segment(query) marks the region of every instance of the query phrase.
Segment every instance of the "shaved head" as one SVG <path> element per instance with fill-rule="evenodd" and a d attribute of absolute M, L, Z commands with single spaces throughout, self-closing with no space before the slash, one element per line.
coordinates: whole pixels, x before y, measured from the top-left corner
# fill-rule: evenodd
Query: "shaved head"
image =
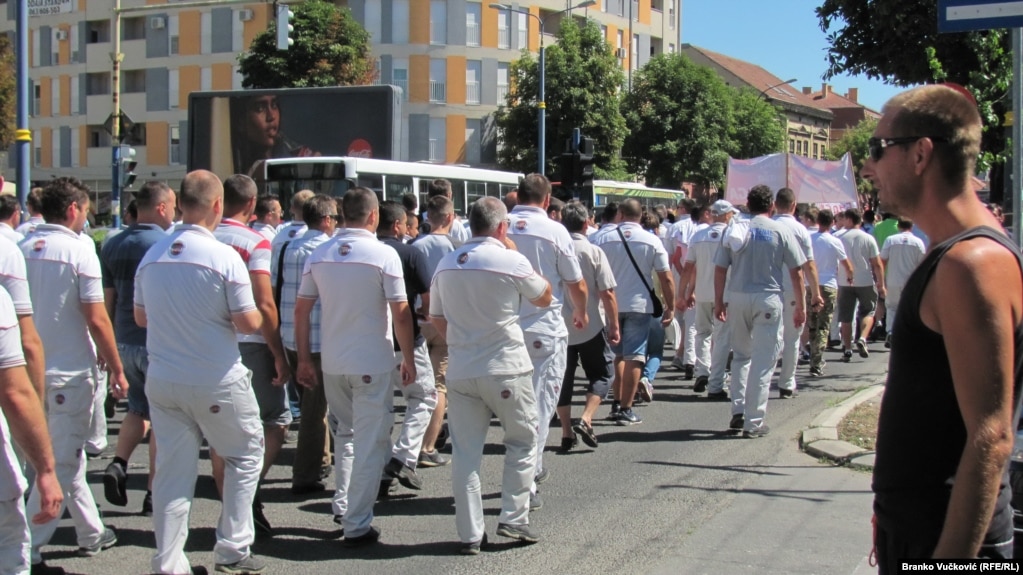
<path fill-rule="evenodd" d="M 217 199 L 223 199 L 224 189 L 221 181 L 214 173 L 204 170 L 197 170 L 188 173 L 182 181 L 180 192 L 180 205 L 183 211 L 200 210 L 207 210 L 214 204 Z"/>

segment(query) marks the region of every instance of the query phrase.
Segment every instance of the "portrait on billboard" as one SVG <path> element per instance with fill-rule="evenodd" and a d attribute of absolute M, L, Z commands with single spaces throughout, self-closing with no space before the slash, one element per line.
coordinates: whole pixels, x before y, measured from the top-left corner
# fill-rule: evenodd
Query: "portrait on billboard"
<path fill-rule="evenodd" d="M 320 156 L 320 153 L 290 137 L 285 132 L 286 120 L 283 118 L 278 96 L 273 94 L 265 94 L 243 97 L 231 97 L 230 102 L 231 146 L 232 154 L 233 172 L 254 176 L 253 170 L 265 159 L 278 158 Z"/>

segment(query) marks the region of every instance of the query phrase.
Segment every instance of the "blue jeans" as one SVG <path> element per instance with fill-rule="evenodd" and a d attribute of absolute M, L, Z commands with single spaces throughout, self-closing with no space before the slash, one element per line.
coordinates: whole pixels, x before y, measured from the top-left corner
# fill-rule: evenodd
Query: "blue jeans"
<path fill-rule="evenodd" d="M 647 344 L 647 359 L 641 377 L 645 378 L 652 383 L 662 361 L 665 341 L 665 330 L 660 317 L 650 317 L 650 326 Z"/>

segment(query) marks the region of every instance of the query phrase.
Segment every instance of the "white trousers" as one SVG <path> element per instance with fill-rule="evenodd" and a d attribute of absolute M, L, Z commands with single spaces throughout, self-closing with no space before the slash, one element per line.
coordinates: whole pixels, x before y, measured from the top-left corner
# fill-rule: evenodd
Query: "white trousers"
<path fill-rule="evenodd" d="M 64 494 L 64 501 L 55 519 L 43 524 L 31 524 L 32 563 L 41 562 L 41 548 L 49 543 L 59 524 L 65 508 L 69 509 L 75 528 L 78 546 L 94 546 L 101 537 L 105 529 L 99 514 L 93 494 L 86 480 L 86 459 L 84 451 L 85 444 L 91 434 L 92 416 L 96 382 L 95 372 L 91 370 L 73 375 L 46 375 L 46 417 L 54 454 L 56 475 Z M 26 515 L 31 518 L 41 510 L 38 490 L 33 489 L 26 506 Z"/>
<path fill-rule="evenodd" d="M 885 304 L 885 317 L 886 331 L 889 335 L 892 333 L 895 323 L 896 314 L 899 303 L 901 301 L 902 287 L 896 289 L 889 288 L 886 295 Z"/>
<path fill-rule="evenodd" d="M 0 502 L 0 575 L 28 575 L 30 571 L 31 544 L 25 506 L 24 498 L 19 496 L 12 500 Z"/>
<path fill-rule="evenodd" d="M 382 471 L 391 453 L 390 433 L 393 421 L 392 408 L 393 404 L 392 369 L 383 373 L 351 375 L 324 374 L 324 391 L 330 409 L 338 421 L 335 445 L 335 466 L 340 494 L 335 493 L 334 509 L 336 514 L 344 516 L 343 526 L 345 537 L 358 537 L 368 532 L 373 522 L 373 507 L 377 498 Z"/>
<path fill-rule="evenodd" d="M 725 376 L 731 344 L 729 338 L 728 323 L 717 320 L 714 316 L 714 302 L 697 302 L 695 307 L 697 336 L 696 337 L 696 376 L 708 375 L 708 392 L 723 392 Z"/>
<path fill-rule="evenodd" d="M 91 433 L 86 445 L 86 451 L 90 453 L 97 454 L 103 451 L 108 446 L 107 431 L 107 421 L 105 413 L 105 403 L 108 392 L 108 374 L 104 371 L 97 371 L 97 380 L 93 404 L 93 418 L 91 424 Z"/>
<path fill-rule="evenodd" d="M 217 564 L 234 563 L 248 557 L 254 537 L 252 506 L 264 458 L 264 435 L 257 402 L 251 386 L 251 374 L 212 386 L 195 386 L 151 378 L 147 379 L 146 390 L 157 447 L 157 457 L 153 488 L 153 519 L 157 551 L 151 563 L 153 572 L 178 574 L 191 572 L 184 548 L 188 534 L 188 521 L 198 473 L 198 462 L 203 436 L 225 463 L 222 509 L 216 531 L 214 557 Z"/>
<path fill-rule="evenodd" d="M 536 468 L 538 472 L 543 469 L 543 453 L 549 433 L 551 420 L 555 414 L 563 383 L 567 356 L 567 338 L 524 331 L 525 342 L 533 365 L 532 379 L 538 414 Z"/>
<path fill-rule="evenodd" d="M 744 414 L 746 432 L 758 429 L 763 425 L 766 414 L 769 387 L 779 350 L 779 332 L 782 326 L 783 307 L 781 293 L 729 293 L 728 318 L 733 355 L 730 391 L 732 405 L 731 414 Z"/>
<path fill-rule="evenodd" d="M 452 446 L 452 485 L 455 504 L 456 526 L 460 540 L 466 543 L 480 541 L 485 534 L 480 472 L 483 451 L 490 425 L 491 413 L 496 415 L 504 432 L 503 442 L 505 447 L 500 523 L 515 525 L 528 525 L 529 497 L 536 466 L 538 410 L 530 373 L 516 375 L 491 376 L 465 380 L 448 380 L 449 422 Z"/>
<path fill-rule="evenodd" d="M 695 350 L 696 328 L 696 313 L 695 309 L 685 309 L 682 314 L 683 326 L 682 324 L 683 351 L 682 360 L 684 365 L 691 365 L 695 364 L 696 358 Z"/>
<path fill-rule="evenodd" d="M 417 465 L 424 434 L 430 422 L 437 403 L 437 392 L 432 367 L 425 341 L 414 348 L 414 356 L 417 373 L 416 380 L 407 386 L 402 386 L 400 370 L 395 370 L 394 385 L 402 394 L 406 401 L 406 412 L 397 439 L 393 446 L 392 457 L 402 461 L 405 465 L 414 469 Z M 397 354 L 399 367 L 401 360 L 401 354 Z"/>
<path fill-rule="evenodd" d="M 782 364 L 779 379 L 778 388 L 782 389 L 796 391 L 795 371 L 797 367 L 800 337 L 802 333 L 802 325 L 798 329 L 794 323 L 794 315 L 796 303 L 795 297 L 803 297 L 805 302 L 805 294 L 801 292 L 796 295 L 784 294 L 783 327 L 781 335 L 781 354 Z"/>

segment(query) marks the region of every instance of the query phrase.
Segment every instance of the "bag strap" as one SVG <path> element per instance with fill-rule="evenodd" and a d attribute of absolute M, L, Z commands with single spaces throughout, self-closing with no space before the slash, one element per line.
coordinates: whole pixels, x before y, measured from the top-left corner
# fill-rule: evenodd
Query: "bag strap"
<path fill-rule="evenodd" d="M 278 312 L 278 321 L 281 322 L 281 308 L 282 294 L 284 279 L 283 281 L 284 262 L 286 251 L 291 241 L 291 239 L 283 244 L 281 251 L 278 257 L 277 280 L 274 293 L 274 299 Z"/>
<path fill-rule="evenodd" d="M 641 271 L 632 253 L 628 243 L 622 232 L 620 227 L 616 227 L 616 230 L 621 239 L 627 254 L 635 270 L 641 279 L 648 292 L 654 293 L 651 287 L 645 276 Z"/>

